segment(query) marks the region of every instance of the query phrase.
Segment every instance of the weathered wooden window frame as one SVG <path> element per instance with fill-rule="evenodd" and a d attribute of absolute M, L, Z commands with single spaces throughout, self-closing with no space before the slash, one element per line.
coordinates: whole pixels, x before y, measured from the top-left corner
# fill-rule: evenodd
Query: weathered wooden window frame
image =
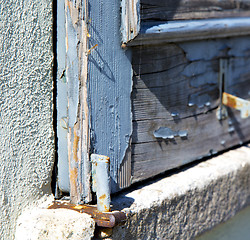
<path fill-rule="evenodd" d="M 242 13 L 242 17 L 237 16 L 238 14 L 232 17 L 220 18 L 197 19 L 193 20 L 188 19 L 180 20 L 163 21 L 158 24 L 151 22 L 145 22 L 141 21 L 140 12 L 140 0 L 123 0 L 122 3 L 122 27 L 121 25 L 123 43 L 127 46 L 131 46 L 151 44 L 158 44 L 170 42 L 176 42 L 198 40 L 216 38 L 220 38 L 249 35 L 250 33 L 250 18 L 249 11 L 246 13 Z"/>
<path fill-rule="evenodd" d="M 191 20 L 173 21 L 170 23 L 162 23 L 155 25 L 140 22 L 140 0 L 122 0 L 122 18 L 121 22 L 122 42 L 126 47 L 149 44 L 159 44 L 171 42 L 176 42 L 198 40 L 213 38 L 223 38 L 227 37 L 249 35 L 250 33 L 250 17 L 221 19 Z M 74 67 L 73 64 L 71 70 L 66 70 L 66 62 L 70 60 L 64 57 L 67 55 L 66 50 L 60 49 L 58 53 L 62 57 L 58 66 L 58 73 L 59 85 L 58 98 L 63 99 L 63 104 L 57 105 L 58 111 L 58 125 L 61 125 L 58 135 L 61 140 L 59 140 L 59 155 L 65 155 L 66 149 L 85 159 L 82 163 L 86 163 L 85 172 L 81 177 L 85 185 L 77 189 L 76 184 L 70 191 L 72 196 L 73 202 L 79 202 L 80 196 L 84 196 L 86 202 L 91 201 L 90 182 L 90 164 L 89 160 L 90 140 L 90 135 L 87 97 L 86 88 L 87 90 L 86 81 L 81 82 L 81 93 L 77 92 L 77 96 L 81 98 L 81 106 L 74 104 L 70 107 L 70 102 L 64 101 L 68 90 L 65 83 L 67 76 Z M 77 66 L 86 66 L 88 59 L 88 51 L 87 40 L 88 32 L 86 28 L 86 18 L 76 18 L 78 11 L 77 6 L 86 1 L 74 1 L 75 5 L 73 7 L 73 2 L 65 0 L 65 5 L 70 4 L 70 11 L 66 12 L 66 19 L 60 19 L 60 25 L 66 23 L 66 33 L 62 31 L 58 34 L 74 38 L 69 41 L 75 44 L 73 47 L 79 50 L 77 57 L 78 61 Z M 121 189 L 130 185 L 131 169 L 131 157 L 129 153 L 130 149 L 128 147 L 128 153 L 121 165 L 118 175 Z M 73 125 L 69 119 L 67 119 L 67 110 L 77 112 L 76 106 L 80 107 L 85 116 L 80 116 L 76 114 L 69 115 L 74 118 Z M 68 40 L 58 36 L 58 46 L 66 46 L 70 48 Z M 85 69 L 81 67 L 77 69 L 77 77 L 81 76 L 81 79 L 87 79 L 87 72 L 78 69 Z M 59 11 L 64 11 L 64 1 L 58 0 Z M 71 177 L 77 178 L 74 174 L 74 162 L 70 171 Z M 69 30 L 73 26 L 77 37 Z M 65 140 L 67 134 L 69 139 L 68 148 Z M 69 129 L 69 133 L 65 132 L 65 129 Z M 80 134 L 80 142 L 77 140 Z M 74 159 L 75 156 L 69 156 Z"/>

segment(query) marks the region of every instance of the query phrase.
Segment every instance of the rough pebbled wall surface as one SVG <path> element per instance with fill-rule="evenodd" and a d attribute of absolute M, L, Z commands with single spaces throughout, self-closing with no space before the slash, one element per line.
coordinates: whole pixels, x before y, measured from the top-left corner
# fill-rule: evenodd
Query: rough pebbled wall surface
<path fill-rule="evenodd" d="M 23 208 L 40 197 L 45 194 L 50 193 L 50 185 L 54 154 L 54 141 L 52 121 L 52 91 L 53 87 L 52 76 L 52 63 L 53 59 L 52 50 L 52 0 L 10 0 L 8 1 L 0 0 L 0 112 L 0 222 L 0 239 L 13 239 L 14 235 L 16 219 Z"/>

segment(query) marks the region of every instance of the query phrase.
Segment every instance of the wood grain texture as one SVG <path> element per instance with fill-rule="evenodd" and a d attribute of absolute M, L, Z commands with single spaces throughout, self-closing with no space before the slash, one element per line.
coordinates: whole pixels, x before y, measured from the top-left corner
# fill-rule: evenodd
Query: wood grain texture
<path fill-rule="evenodd" d="M 66 78 L 68 91 L 67 95 L 68 99 L 68 152 L 70 193 L 71 203 L 78 204 L 82 202 L 90 202 L 92 198 L 90 186 L 90 170 L 89 151 L 90 147 L 89 126 L 89 108 L 87 100 L 88 96 L 87 88 L 87 84 L 88 40 L 87 22 L 86 22 L 88 10 L 85 0 L 78 0 L 73 3 L 72 1 L 65 0 L 66 30 Z"/>
<path fill-rule="evenodd" d="M 140 1 L 138 0 L 122 0 L 121 3 L 121 23 L 122 41 L 125 43 L 135 38 L 138 34 L 140 30 Z"/>
<path fill-rule="evenodd" d="M 137 143 L 132 144 L 132 164 L 133 168 L 132 175 L 133 176 L 132 181 L 133 183 L 147 178 L 163 172 L 169 169 L 175 168 L 206 156 L 211 156 L 216 153 L 236 145 L 241 144 L 245 141 L 249 140 L 250 132 L 249 123 L 249 119 L 241 120 L 239 112 L 229 110 L 230 116 L 226 121 L 219 122 L 216 117 L 216 109 L 213 111 L 182 120 L 176 123 L 174 121 L 162 119 L 156 120 L 142 121 L 134 123 L 134 127 L 135 131 L 141 131 L 138 135 L 144 139 L 139 143 L 135 140 L 138 138 L 134 136 L 133 141 L 137 142 Z M 177 130 L 187 130 L 188 134 L 187 138 L 183 138 L 177 137 L 173 140 L 155 139 L 152 134 L 154 130 L 159 128 L 161 126 L 165 126 Z M 145 140 L 151 138 L 151 141 Z"/>
<path fill-rule="evenodd" d="M 245 17 L 250 15 L 250 1 L 240 0 L 233 1 L 223 0 L 175 0 L 157 0 L 153 1 L 149 0 L 141 0 L 141 19 L 144 21 L 167 21 L 176 20 L 199 19 L 215 18 L 236 17 Z"/>
<path fill-rule="evenodd" d="M 249 120 L 242 120 L 237 111 L 229 109 L 229 118 L 223 121 L 218 121 L 216 114 L 219 103 L 219 90 L 218 86 L 219 66 L 219 58 L 229 58 L 229 76 L 226 83 L 228 92 L 246 99 L 249 98 L 250 74 L 250 69 L 245 66 L 250 66 L 249 47 L 249 37 L 242 38 L 202 41 L 177 44 L 155 45 L 142 46 L 134 48 L 133 53 L 134 82 L 132 96 L 133 122 L 132 149 L 132 170 L 133 182 L 139 181 L 155 175 L 167 170 L 215 153 L 246 141 L 250 139 Z M 187 131 L 189 136 L 169 139 L 156 138 L 153 133 L 161 127 L 166 127 L 174 131 Z"/>
<path fill-rule="evenodd" d="M 91 20 L 89 27 L 91 37 L 89 39 L 90 46 L 97 46 L 90 53 L 88 57 L 89 102 L 91 106 L 90 110 L 91 120 L 91 136 L 92 152 L 110 157 L 110 168 L 111 186 L 113 193 L 122 186 L 123 182 L 126 186 L 128 182 L 121 179 L 130 179 L 130 172 L 126 173 L 121 169 L 121 165 L 129 169 L 130 163 L 124 163 L 125 160 L 130 161 L 130 157 L 126 157 L 127 150 L 129 146 L 132 129 L 131 101 L 130 97 L 132 89 L 132 78 L 131 55 L 130 49 L 121 49 L 120 14 L 120 1 L 106 0 L 108 1 L 90 1 L 90 11 L 89 16 Z M 129 174 L 123 177 L 122 174 Z"/>

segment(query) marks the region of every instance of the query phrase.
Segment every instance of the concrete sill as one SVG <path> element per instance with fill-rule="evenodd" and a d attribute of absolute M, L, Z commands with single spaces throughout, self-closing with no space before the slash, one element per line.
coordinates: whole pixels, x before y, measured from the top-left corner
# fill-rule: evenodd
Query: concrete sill
<path fill-rule="evenodd" d="M 193 167 L 167 177 L 160 180 L 141 187 L 131 192 L 125 193 L 113 199 L 114 208 L 125 211 L 128 217 L 127 223 L 123 226 L 116 227 L 113 231 L 112 239 L 192 239 L 200 234 L 229 219 L 234 216 L 237 212 L 247 206 L 250 202 L 250 148 L 247 146 L 243 146 L 235 150 L 232 150 L 209 160 L 202 162 Z"/>
<path fill-rule="evenodd" d="M 120 240 L 125 239 L 192 239 L 204 232 L 229 219 L 250 203 L 250 148 L 247 146 L 243 146 L 237 149 L 227 152 L 211 159 L 200 163 L 190 168 L 140 187 L 132 191 L 123 193 L 113 198 L 113 209 L 122 210 L 127 214 L 127 221 L 124 225 L 116 226 L 113 230 L 112 236 L 106 239 Z M 79 239 L 93 239 L 95 227 L 95 224 L 89 215 L 76 212 L 72 210 L 62 209 L 52 210 L 46 209 L 54 199 L 51 195 L 48 200 L 37 208 L 32 208 L 21 215 L 18 220 L 16 234 L 16 240 L 61 239 L 69 239 L 74 240 Z"/>

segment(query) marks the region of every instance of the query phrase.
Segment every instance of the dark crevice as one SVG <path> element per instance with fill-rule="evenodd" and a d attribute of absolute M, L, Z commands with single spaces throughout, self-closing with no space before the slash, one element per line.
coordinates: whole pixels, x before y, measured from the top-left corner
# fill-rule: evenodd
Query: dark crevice
<path fill-rule="evenodd" d="M 58 155 L 58 149 L 57 128 L 57 103 L 56 105 L 57 98 L 57 0 L 54 0 L 52 4 L 52 14 L 53 18 L 52 23 L 52 43 L 53 57 L 54 55 L 53 62 L 52 72 L 53 82 L 53 120 L 54 140 L 55 147 L 54 160 L 54 164 L 52 172 L 51 186 L 52 192 L 55 196 L 56 195 L 57 181 L 57 175 Z"/>

